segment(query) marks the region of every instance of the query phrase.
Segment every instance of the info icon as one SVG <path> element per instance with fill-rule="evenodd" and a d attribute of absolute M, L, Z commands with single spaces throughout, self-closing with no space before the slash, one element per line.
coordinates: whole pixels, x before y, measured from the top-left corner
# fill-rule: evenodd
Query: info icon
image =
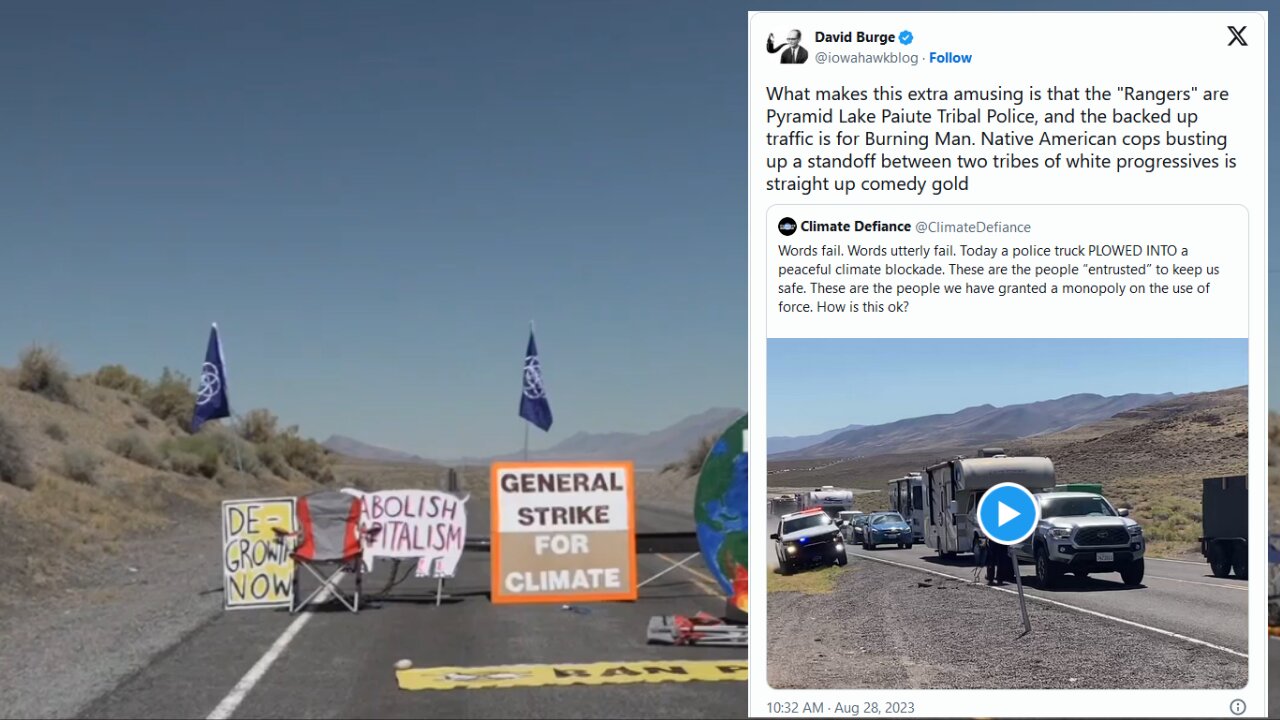
<path fill-rule="evenodd" d="M 784 217 L 779 223 L 779 232 L 785 236 L 789 236 L 795 233 L 798 228 L 798 224 L 791 217 Z"/>

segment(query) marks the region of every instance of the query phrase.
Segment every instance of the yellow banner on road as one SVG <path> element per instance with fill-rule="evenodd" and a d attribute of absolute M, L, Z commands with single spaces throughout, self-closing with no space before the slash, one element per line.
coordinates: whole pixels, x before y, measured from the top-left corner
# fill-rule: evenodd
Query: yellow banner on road
<path fill-rule="evenodd" d="M 747 661 L 723 661 L 678 661 L 602 662 L 583 664 L 549 664 L 476 667 L 451 667 L 415 668 L 396 671 L 398 683 L 402 690 L 437 690 L 587 685 L 708 681 L 747 681 Z"/>

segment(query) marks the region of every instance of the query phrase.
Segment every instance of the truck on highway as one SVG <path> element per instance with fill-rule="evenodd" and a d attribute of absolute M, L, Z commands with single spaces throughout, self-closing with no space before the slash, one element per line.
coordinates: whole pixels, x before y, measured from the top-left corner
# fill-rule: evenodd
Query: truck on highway
<path fill-rule="evenodd" d="M 1066 571 L 1084 579 L 1090 574 L 1118 572 L 1125 585 L 1139 585 L 1144 575 L 1145 540 L 1141 526 L 1128 516 L 1127 508 L 1116 509 L 1100 493 L 1056 491 L 1036 494 L 1035 498 L 1040 508 L 1040 521 L 1030 537 L 1010 549 L 1020 563 L 1035 563 L 1038 587 L 1048 590 Z"/>
<path fill-rule="evenodd" d="M 1203 534 L 1200 540 L 1202 553 L 1207 560 L 1214 575 L 1219 578 L 1227 577 L 1233 570 L 1238 578 L 1247 579 L 1247 550 L 1248 508 L 1247 475 L 1203 479 L 1202 496 L 1202 522 Z"/>
<path fill-rule="evenodd" d="M 845 539 L 838 521 L 816 507 L 781 516 L 770 538 L 775 544 L 775 551 L 781 575 L 789 575 L 799 568 L 831 564 L 842 566 L 847 565 L 847 555 L 845 547 Z"/>
<path fill-rule="evenodd" d="M 924 482 L 922 472 L 911 472 L 900 478 L 888 481 L 889 489 L 889 502 L 891 510 L 900 514 L 904 521 L 911 525 L 914 542 L 924 542 L 924 500 L 923 496 Z"/>
<path fill-rule="evenodd" d="M 972 553 L 977 546 L 980 533 L 976 516 L 978 501 L 988 489 L 1003 482 L 1014 482 L 1035 493 L 1054 487 L 1055 479 L 1053 464 L 1049 458 L 1028 456 L 1008 457 L 1001 450 L 986 457 L 972 458 L 957 457 L 926 467 L 923 474 L 924 520 L 924 541 L 939 556 L 952 557 L 959 553 Z"/>
<path fill-rule="evenodd" d="M 800 509 L 798 497 L 794 494 L 782 494 L 770 498 L 769 507 L 769 512 L 770 516 L 779 516 L 790 513 L 795 512 Z"/>
<path fill-rule="evenodd" d="M 837 489 L 833 486 L 825 485 L 801 495 L 801 509 L 806 510 L 816 508 L 822 508 L 833 519 L 838 519 L 840 512 L 854 509 L 853 491 Z"/>

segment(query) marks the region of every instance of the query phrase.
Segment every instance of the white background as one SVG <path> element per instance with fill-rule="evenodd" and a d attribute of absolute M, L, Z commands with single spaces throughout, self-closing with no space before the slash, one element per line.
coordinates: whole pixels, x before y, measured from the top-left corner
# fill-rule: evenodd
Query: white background
<path fill-rule="evenodd" d="M 1260 13 L 748 13 L 750 325 L 750 397 L 752 447 L 763 449 L 768 435 L 766 345 L 769 284 L 767 249 L 778 239 L 776 223 L 767 221 L 770 206 L 797 203 L 1021 204 L 1057 203 L 1085 204 L 1244 205 L 1248 212 L 1248 307 L 1235 310 L 1233 326 L 1245 319 L 1249 339 L 1250 476 L 1267 478 L 1266 455 L 1266 16 Z M 765 192 L 763 158 L 780 150 L 763 146 L 767 85 L 818 87 L 1028 87 L 1093 85 L 1114 91 L 1116 87 L 1227 89 L 1231 92 L 1230 111 L 1189 104 L 1206 116 L 1200 129 L 1229 134 L 1229 151 L 1240 163 L 1235 171 L 1158 170 L 1152 173 L 1094 171 L 1074 178 L 1067 173 L 970 171 L 971 191 L 938 196 L 883 193 L 854 194 Z M 1267 644 L 1265 530 L 1267 523 L 1265 482 L 1250 483 L 1250 525 L 1257 539 L 1250 566 L 1250 684 L 1243 690 L 997 690 L 776 691 L 768 687 L 765 627 L 754 632 L 750 650 L 750 715 L 775 716 L 768 703 L 819 701 L 828 704 L 862 700 L 915 702 L 915 717 L 1063 716 L 1160 716 L 1225 717 L 1230 700 L 1244 698 L 1248 716 L 1265 717 Z M 754 481 L 750 500 L 751 586 L 768 587 L 765 481 Z M 910 45 L 813 43 L 813 31 L 892 33 L 910 29 L 916 40 Z M 821 50 L 842 53 L 886 51 L 918 55 L 920 64 L 817 64 L 814 54 Z M 780 43 L 792 27 L 801 29 L 810 60 L 804 65 L 780 65 L 778 55 L 764 51 L 769 33 Z M 1128 316 L 1091 312 L 1089 337 L 1136 337 L 1146 334 Z M 898 328 L 893 333 L 881 327 L 835 329 L 811 336 L 876 337 L 932 337 L 936 327 Z M 1222 336 L 1223 330 L 1198 335 L 1212 322 L 1224 319 L 1179 312 L 1178 337 Z M 929 65 L 929 50 L 973 54 L 972 65 Z M 1062 337 L 1056 317 L 1029 327 L 1030 337 Z M 1247 26 L 1248 48 L 1228 47 L 1228 25 Z M 766 478 L 766 451 L 750 454 L 750 478 Z M 767 593 L 757 592 L 752 603 L 757 619 L 768 618 Z M 946 171 L 903 170 L 875 176 L 903 178 Z M 966 327 L 982 328 L 981 313 L 974 313 Z M 1132 130 L 1162 133 L 1173 128 L 1157 126 Z M 1164 154 L 1184 157 L 1187 148 L 1174 148 Z M 1221 155 L 1207 148 L 1191 149 L 1198 155 Z M 837 105 L 817 102 L 797 110 Z M 1000 321 L 1007 328 L 1028 326 Z"/>

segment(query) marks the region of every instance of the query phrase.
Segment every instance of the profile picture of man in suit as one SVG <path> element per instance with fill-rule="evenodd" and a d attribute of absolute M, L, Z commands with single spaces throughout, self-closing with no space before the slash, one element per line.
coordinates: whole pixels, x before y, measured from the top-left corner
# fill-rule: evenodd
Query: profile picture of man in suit
<path fill-rule="evenodd" d="M 774 37 L 772 33 L 768 36 L 767 49 L 770 54 L 782 50 L 781 64 L 802 64 L 807 60 L 808 56 L 807 50 L 799 45 L 801 34 L 798 29 L 793 29 L 788 33 L 786 45 L 774 45 Z"/>

